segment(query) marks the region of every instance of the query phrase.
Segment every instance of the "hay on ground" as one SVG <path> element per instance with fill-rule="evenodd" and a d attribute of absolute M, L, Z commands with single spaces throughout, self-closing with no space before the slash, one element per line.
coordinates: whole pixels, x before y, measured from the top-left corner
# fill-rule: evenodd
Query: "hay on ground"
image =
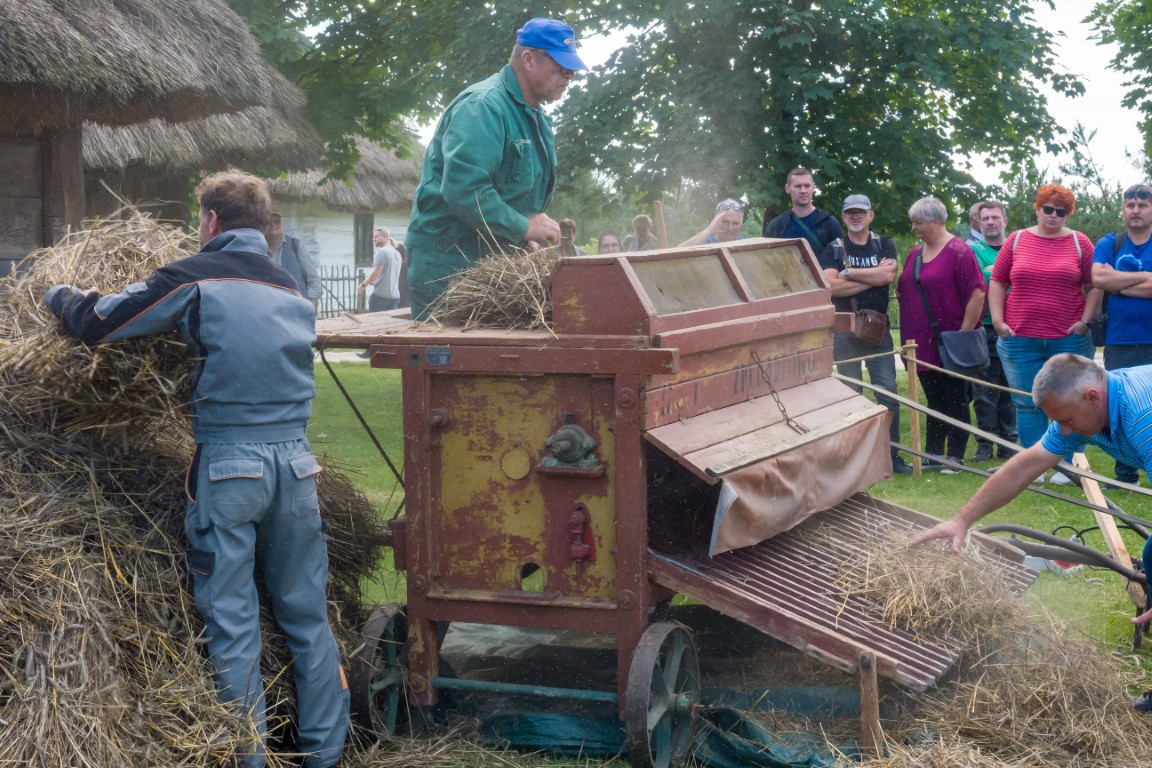
<path fill-rule="evenodd" d="M 908 550 L 902 538 L 874 541 L 871 550 L 846 556 L 837 582 L 868 601 L 895 626 L 933 639 L 958 638 L 965 649 L 957 669 L 933 689 L 909 697 L 897 720 L 883 723 L 891 756 L 863 762 L 863 766 L 988 766 L 1044 768 L 1105 768 L 1142 765 L 1152 753 L 1152 732 L 1145 717 L 1133 711 L 1127 691 L 1137 681 L 1119 660 L 1085 639 L 1071 636 L 1050 617 L 1030 613 L 1030 603 L 1016 599 L 974 547 L 957 558 L 945 545 L 927 545 Z M 837 547 L 836 531 L 821 529 L 812 535 L 824 537 L 818 546 Z"/>

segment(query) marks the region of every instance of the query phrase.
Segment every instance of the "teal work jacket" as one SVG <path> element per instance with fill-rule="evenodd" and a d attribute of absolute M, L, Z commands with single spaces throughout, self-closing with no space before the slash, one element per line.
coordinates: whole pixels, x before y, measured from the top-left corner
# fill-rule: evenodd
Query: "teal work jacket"
<path fill-rule="evenodd" d="M 521 246 L 528 229 L 528 217 L 544 211 L 553 197 L 556 173 L 555 141 L 550 119 L 541 110 L 528 107 L 510 64 L 495 75 L 466 89 L 446 108 L 426 153 L 405 244 L 416 260 L 418 252 L 458 252 L 471 261 L 505 244 Z"/>

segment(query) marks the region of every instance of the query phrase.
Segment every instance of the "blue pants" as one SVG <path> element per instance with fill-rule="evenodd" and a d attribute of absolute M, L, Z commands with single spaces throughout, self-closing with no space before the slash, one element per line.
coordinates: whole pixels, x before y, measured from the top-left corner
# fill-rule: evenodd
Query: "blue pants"
<path fill-rule="evenodd" d="M 997 351 L 1007 379 L 1012 388 L 1029 393 L 1028 395 L 1011 395 L 1016 407 L 1017 428 L 1021 446 L 1027 448 L 1040 441 L 1048 426 L 1047 416 L 1033 401 L 1030 395 L 1034 378 L 1046 361 L 1055 355 L 1067 352 L 1094 359 L 1095 347 L 1090 336 L 1074 334 L 1066 337 L 1047 339 L 1013 336 L 997 340 Z"/>
<path fill-rule="evenodd" d="M 895 358 L 890 354 L 860 362 L 848 363 L 837 362 L 836 366 L 839 373 L 857 379 L 862 379 L 862 367 L 866 366 L 872 384 L 884 390 L 897 393 Z M 890 331 L 885 331 L 884 338 L 879 346 L 873 346 L 860 340 L 850 333 L 836 333 L 834 339 L 834 357 L 835 361 L 885 353 L 891 353 L 894 347 Z M 877 402 L 888 409 L 891 415 L 889 432 L 891 442 L 900 442 L 900 408 L 896 401 L 876 390 L 875 394 Z M 891 453 L 894 459 L 898 451 L 892 447 Z M 849 384 L 855 390 L 859 392 L 862 388 Z"/>
<path fill-rule="evenodd" d="M 259 666 L 262 641 L 254 569 L 260 566 L 271 601 L 271 609 L 292 653 L 298 715 L 298 750 L 304 754 L 307 768 L 327 768 L 340 760 L 348 726 L 349 695 L 327 615 L 326 590 L 328 571 L 326 540 L 318 510 L 315 476 L 320 470 L 306 439 L 277 443 L 200 444 L 189 474 L 189 501 L 184 529 L 191 545 L 188 564 L 193 574 L 196 606 L 206 625 L 208 651 L 221 701 L 239 703 L 263 735 L 266 730 L 264 689 Z M 265 765 L 263 750 L 247 756 L 244 764 L 251 768 Z"/>
<path fill-rule="evenodd" d="M 368 297 L 368 312 L 375 312 L 391 310 L 399 308 L 400 301 L 400 297 L 390 298 L 373 294 Z"/>

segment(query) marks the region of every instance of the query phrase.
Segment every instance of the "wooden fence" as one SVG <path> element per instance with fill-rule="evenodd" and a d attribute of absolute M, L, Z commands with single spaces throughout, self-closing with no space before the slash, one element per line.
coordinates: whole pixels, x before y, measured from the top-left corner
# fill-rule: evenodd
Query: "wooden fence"
<path fill-rule="evenodd" d="M 366 299 L 364 293 L 356 290 L 357 285 L 366 277 L 366 269 L 344 265 L 336 266 L 320 266 L 320 272 L 322 283 L 321 295 L 317 309 L 317 318 L 332 317 L 347 313 L 358 313 L 366 310 Z"/>

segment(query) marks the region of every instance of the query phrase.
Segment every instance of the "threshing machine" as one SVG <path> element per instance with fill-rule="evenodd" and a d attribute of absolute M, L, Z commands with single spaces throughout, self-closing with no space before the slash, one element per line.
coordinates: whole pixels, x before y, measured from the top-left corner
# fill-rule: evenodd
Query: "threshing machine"
<path fill-rule="evenodd" d="M 826 551 L 795 535 L 795 527 L 816 513 L 838 529 L 844 547 L 865 546 L 881 531 L 914 532 L 936 520 L 870 498 L 860 492 L 890 474 L 887 411 L 832 377 L 834 330 L 850 328 L 851 315 L 836 315 L 825 279 L 804 241 L 754 239 L 716 245 L 561 260 L 551 276 L 552 328 L 539 331 L 445 328 L 381 312 L 318 322 L 320 346 L 370 348 L 372 367 L 400 369 L 403 388 L 406 514 L 394 529 L 395 563 L 408 576 L 405 639 L 408 694 L 417 705 L 433 705 L 440 691 L 469 684 L 440 674 L 437 631 L 453 621 L 610 633 L 617 638 L 616 691 L 536 690 L 537 695 L 596 697 L 619 707 L 633 766 L 668 765 L 682 758 L 691 740 L 691 710 L 701 685 L 692 638 L 682 626 L 662 620 L 662 607 L 679 592 L 848 672 L 872 671 L 918 691 L 932 685 L 958 659 L 959 647 L 930 643 L 888 626 L 872 607 L 834 587 L 832 570 L 845 551 Z M 363 660 L 355 687 L 359 706 L 382 708 L 389 723 L 402 690 L 395 652 Z M 373 631 L 397 640 L 394 610 L 379 615 Z M 1006 566 L 1011 578 L 1030 581 L 1023 569 Z"/>

